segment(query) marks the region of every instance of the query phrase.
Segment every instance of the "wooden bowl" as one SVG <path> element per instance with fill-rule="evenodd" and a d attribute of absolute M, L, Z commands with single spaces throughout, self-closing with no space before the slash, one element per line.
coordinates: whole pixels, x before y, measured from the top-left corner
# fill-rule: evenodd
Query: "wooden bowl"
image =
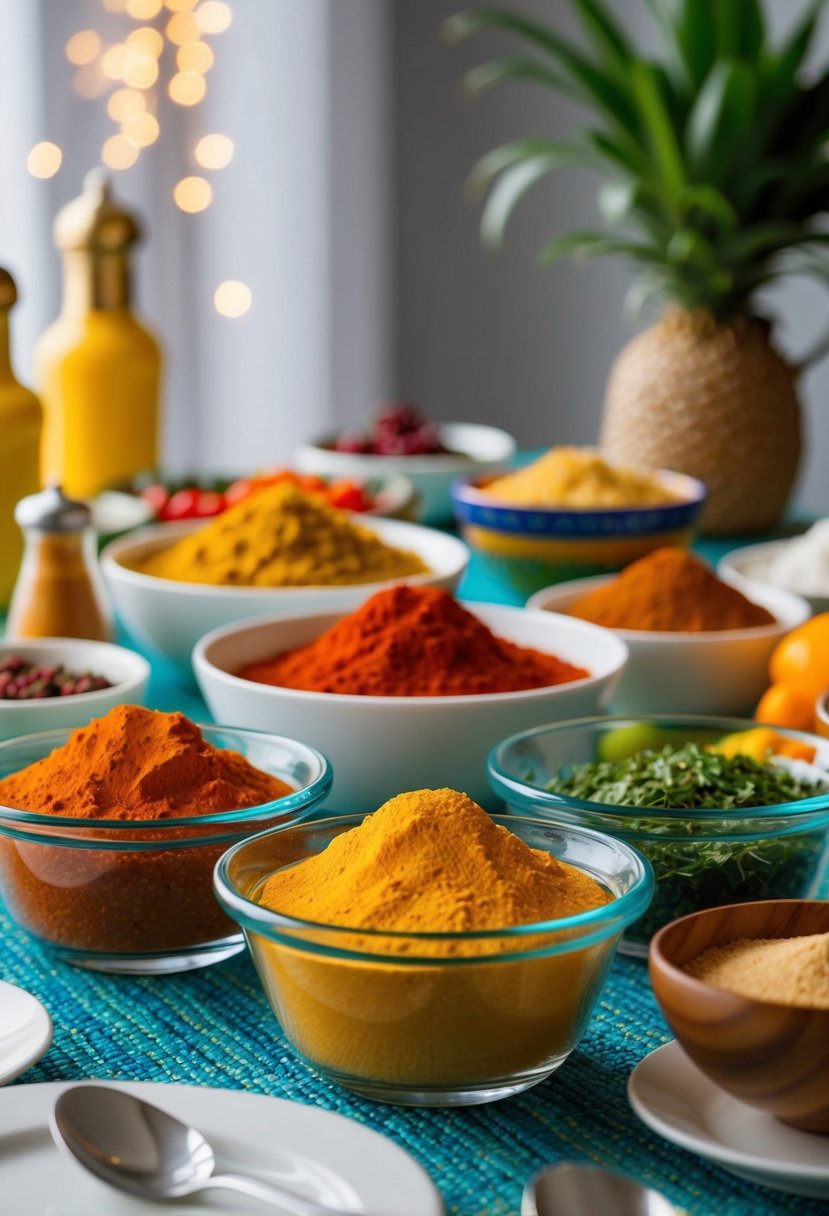
<path fill-rule="evenodd" d="M 744 998 L 686 974 L 681 967 L 708 949 L 743 937 L 752 939 L 793 937 L 829 932 L 829 900 L 772 900 L 713 908 L 688 915 L 665 926 L 651 941 L 649 959 L 650 976 L 656 998 L 667 1021 L 686 1053 L 703 1073 L 724 1090 L 749 1105 L 770 1113 L 784 1122 L 807 1132 L 829 1134 L 829 1010 L 811 1010 Z"/>

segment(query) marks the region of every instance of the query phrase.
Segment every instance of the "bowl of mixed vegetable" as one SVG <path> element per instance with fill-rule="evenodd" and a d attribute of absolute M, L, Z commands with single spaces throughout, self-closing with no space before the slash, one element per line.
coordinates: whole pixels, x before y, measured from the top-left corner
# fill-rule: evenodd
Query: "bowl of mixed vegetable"
<path fill-rule="evenodd" d="M 650 861 L 656 877 L 656 893 L 648 912 L 627 931 L 620 949 L 644 958 L 651 936 L 667 922 L 704 908 L 764 899 L 807 898 L 817 894 L 827 876 L 829 825 L 829 741 L 791 729 L 761 727 L 742 719 L 677 715 L 630 718 L 588 718 L 534 729 L 507 738 L 494 748 L 488 759 L 489 781 L 511 811 L 594 828 L 635 845 Z"/>

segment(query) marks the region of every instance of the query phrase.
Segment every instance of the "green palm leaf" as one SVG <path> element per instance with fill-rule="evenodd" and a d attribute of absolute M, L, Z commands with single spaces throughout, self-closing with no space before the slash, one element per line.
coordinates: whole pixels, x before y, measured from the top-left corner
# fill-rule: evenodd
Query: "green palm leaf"
<path fill-rule="evenodd" d="M 820 19 L 829 0 L 804 0 L 789 31 L 780 39 L 770 31 L 765 0 L 646 0 L 659 42 L 656 53 L 644 52 L 616 15 L 613 0 L 567 0 L 583 35 L 581 45 L 538 20 L 494 7 L 477 7 L 448 20 L 443 31 L 455 41 L 489 29 L 522 41 L 526 54 L 510 55 L 476 66 L 465 79 L 475 93 L 512 81 L 534 82 L 576 101 L 588 116 L 570 137 L 516 139 L 484 156 L 470 173 L 469 190 L 486 196 L 480 226 L 487 246 L 500 247 L 511 214 L 526 192 L 555 169 L 574 166 L 598 170 L 604 179 L 596 196 L 603 230 L 564 234 L 544 247 L 542 258 L 618 256 L 641 269 L 642 289 L 631 294 L 632 303 L 648 302 L 655 290 L 689 308 L 707 308 L 718 317 L 751 308 L 753 294 L 776 280 L 797 253 L 812 267 L 825 265 L 818 254 L 829 239 L 829 60 L 826 56 L 807 77 L 807 62 L 813 61 Z"/>
<path fill-rule="evenodd" d="M 559 166 L 559 157 L 554 154 L 541 154 L 512 165 L 501 174 L 487 198 L 481 217 L 481 235 L 484 245 L 491 250 L 498 249 L 502 245 L 507 224 L 516 205 L 530 188 Z"/>

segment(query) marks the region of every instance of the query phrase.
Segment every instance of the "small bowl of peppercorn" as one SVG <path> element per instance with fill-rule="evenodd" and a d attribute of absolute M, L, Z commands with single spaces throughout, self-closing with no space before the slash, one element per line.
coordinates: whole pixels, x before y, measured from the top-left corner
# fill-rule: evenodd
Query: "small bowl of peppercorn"
<path fill-rule="evenodd" d="M 0 740 L 45 730 L 80 727 L 119 704 L 142 704 L 150 676 L 149 663 L 137 653 L 115 644 L 75 638 L 7 638 L 0 643 Z"/>

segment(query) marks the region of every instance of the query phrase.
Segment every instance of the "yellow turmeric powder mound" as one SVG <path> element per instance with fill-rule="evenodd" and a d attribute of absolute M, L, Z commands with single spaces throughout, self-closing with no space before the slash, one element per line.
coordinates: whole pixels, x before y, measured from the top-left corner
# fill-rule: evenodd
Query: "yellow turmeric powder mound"
<path fill-rule="evenodd" d="M 219 585 L 278 587 L 282 586 L 341 585 L 381 582 L 429 572 L 418 555 L 386 545 L 374 531 L 353 522 L 347 513 L 336 509 L 291 484 L 281 482 L 241 502 L 165 550 L 152 554 L 139 567 L 143 573 L 180 582 Z"/>
<path fill-rule="evenodd" d="M 259 974 L 281 1026 L 298 1051 L 333 1078 L 374 1096 L 439 1102 L 464 1091 L 511 1092 L 552 1072 L 578 1041 L 611 960 L 618 934 L 572 951 L 555 949 L 570 936 L 566 929 L 509 934 L 510 927 L 561 918 L 605 905 L 613 898 L 587 874 L 533 848 L 498 824 L 464 794 L 443 788 L 406 793 L 391 800 L 355 828 L 334 837 L 323 852 L 292 863 L 291 829 L 273 838 L 286 863 L 249 896 L 279 914 L 351 930 L 283 928 L 278 941 L 251 932 L 249 942 Z M 492 930 L 493 936 L 444 940 L 387 934 L 467 931 Z"/>
<path fill-rule="evenodd" d="M 609 897 L 590 876 L 531 846 L 498 824 L 464 793 L 443 789 L 404 793 L 390 800 L 357 827 L 333 840 L 325 851 L 271 876 L 259 896 L 262 905 L 289 916 L 337 926 L 418 933 L 497 929 L 567 917 L 605 904 Z"/>
<path fill-rule="evenodd" d="M 485 493 L 503 502 L 518 506 L 547 508 L 558 507 L 589 508 L 616 507 L 634 507 L 665 504 L 677 501 L 677 497 L 654 477 L 629 469 L 608 464 L 595 448 L 555 447 L 529 466 L 496 479 L 485 487 Z"/>

